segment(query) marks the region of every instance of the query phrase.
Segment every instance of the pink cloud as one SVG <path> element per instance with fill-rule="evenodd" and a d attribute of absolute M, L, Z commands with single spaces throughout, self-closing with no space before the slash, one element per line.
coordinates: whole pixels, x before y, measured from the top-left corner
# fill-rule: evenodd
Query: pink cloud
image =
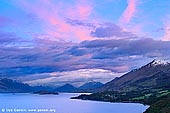
<path fill-rule="evenodd" d="M 71 30 L 74 32 L 74 33 L 76 37 L 80 37 L 80 39 L 81 41 L 86 40 L 92 40 L 93 38 L 94 37 L 90 36 L 89 31 L 88 29 L 84 29 L 81 27 L 76 27 Z"/>
<path fill-rule="evenodd" d="M 170 16 L 169 15 L 165 17 L 163 22 L 164 26 L 164 28 L 162 30 L 164 31 L 164 35 L 161 39 L 164 41 L 170 41 L 170 21 L 169 23 Z"/>
<path fill-rule="evenodd" d="M 77 9 L 78 9 L 79 15 L 80 18 L 83 19 L 87 19 L 90 15 L 92 8 L 90 5 L 82 5 L 84 6 L 79 5 Z"/>
<path fill-rule="evenodd" d="M 114 67 L 114 71 L 115 70 L 118 72 L 125 72 L 129 70 L 129 67 L 126 65 L 122 66 L 120 66 Z"/>
<path fill-rule="evenodd" d="M 128 1 L 128 6 L 127 7 L 124 11 L 122 15 L 119 20 L 120 23 L 122 24 L 126 24 L 130 22 L 132 18 L 133 17 L 134 17 L 136 11 L 137 3 L 138 0 L 128 0 L 127 3 Z"/>
<path fill-rule="evenodd" d="M 162 38 L 163 41 L 170 41 L 170 25 L 166 24 L 168 25 L 165 25 L 165 26 L 164 30 L 165 28 L 164 32 L 164 36 Z"/>
<path fill-rule="evenodd" d="M 61 2 L 55 3 L 55 2 L 47 0 L 35 1 L 33 5 L 31 2 L 27 1 L 20 0 L 18 3 L 19 6 L 28 13 L 34 14 L 40 20 L 43 27 L 42 30 L 43 28 L 44 33 L 48 34 L 50 39 L 55 40 L 61 39 L 70 41 L 75 40 L 79 41 L 82 40 L 87 40 L 90 38 L 92 38 L 87 34 L 90 34 L 90 30 L 87 28 L 81 28 L 78 26 L 73 26 L 66 22 L 66 19 L 69 18 L 74 18 L 82 20 L 88 20 L 92 11 L 92 6 L 90 5 L 85 1 L 81 1 L 75 4 L 69 4 L 72 5 L 67 7 Z"/>
<path fill-rule="evenodd" d="M 87 20 L 90 16 L 92 12 L 93 9 L 91 3 L 88 2 L 84 0 L 83 1 L 79 1 L 75 6 L 71 6 L 67 8 L 67 14 L 70 18 L 75 19 L 79 18 L 81 20 Z"/>

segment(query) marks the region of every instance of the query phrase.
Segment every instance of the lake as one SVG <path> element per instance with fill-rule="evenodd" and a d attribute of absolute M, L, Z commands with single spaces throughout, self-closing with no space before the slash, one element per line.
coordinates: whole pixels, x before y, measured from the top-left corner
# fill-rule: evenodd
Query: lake
<path fill-rule="evenodd" d="M 80 100 L 74 100 L 70 99 L 70 97 L 77 96 L 80 94 L 70 93 L 61 93 L 58 95 L 45 95 L 29 94 L 21 93 L 13 94 L 9 93 L 7 94 L 0 94 L 0 113 L 46 113 L 143 113 L 148 107 L 141 104 L 135 103 L 118 103 L 100 102 L 96 101 Z"/>

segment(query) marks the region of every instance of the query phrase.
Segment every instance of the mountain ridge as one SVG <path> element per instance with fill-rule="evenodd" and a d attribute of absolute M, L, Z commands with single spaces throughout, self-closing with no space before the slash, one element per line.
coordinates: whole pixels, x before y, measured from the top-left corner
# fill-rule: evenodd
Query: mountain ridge
<path fill-rule="evenodd" d="M 103 84 L 104 86 L 104 84 L 100 82 L 90 81 L 91 82 L 86 82 L 86 83 L 79 87 L 79 89 L 86 90 L 95 89 L 101 87 Z"/>
<path fill-rule="evenodd" d="M 33 88 L 27 84 L 22 83 L 11 79 L 4 78 L 0 78 L 0 92 L 20 92 L 18 93 L 23 92 L 32 92 L 33 90 Z"/>
<path fill-rule="evenodd" d="M 158 80 L 160 80 L 168 82 L 169 79 L 170 81 L 170 63 L 163 64 L 159 64 L 155 65 L 153 64 L 157 63 L 156 60 L 153 60 L 153 61 L 145 65 L 138 69 L 133 70 L 125 74 L 120 77 L 118 77 L 107 83 L 101 87 L 98 91 L 113 90 L 125 90 L 129 89 L 126 87 L 129 87 L 140 82 L 141 84 L 142 82 L 143 86 L 141 85 L 138 86 L 146 87 L 150 88 L 157 87 L 159 86 L 161 81 Z M 153 81 L 148 81 L 148 80 L 152 80 Z M 168 84 L 167 84 L 168 86 L 170 85 Z"/>
<path fill-rule="evenodd" d="M 30 86 L 29 84 L 23 83 L 19 81 L 14 80 L 7 78 L 0 78 L 0 92 L 3 93 L 28 93 L 40 91 L 44 90 L 47 91 L 53 91 L 53 88 L 48 86 Z"/>
<path fill-rule="evenodd" d="M 66 84 L 55 89 L 54 90 L 54 91 L 61 92 L 75 92 L 79 89 L 77 88 L 72 85 L 67 83 L 68 84 Z"/>

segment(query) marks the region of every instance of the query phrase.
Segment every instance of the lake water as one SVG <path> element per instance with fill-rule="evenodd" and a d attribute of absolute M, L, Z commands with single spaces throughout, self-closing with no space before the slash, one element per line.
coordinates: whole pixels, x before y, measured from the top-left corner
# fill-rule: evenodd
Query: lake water
<path fill-rule="evenodd" d="M 69 98 L 75 96 L 79 95 L 80 94 L 66 93 L 61 93 L 58 95 L 46 95 L 26 94 L 0 94 L 0 113 L 143 113 L 148 107 L 141 104 L 135 103 L 117 103 L 101 102 L 93 101 L 77 100 L 73 100 Z"/>

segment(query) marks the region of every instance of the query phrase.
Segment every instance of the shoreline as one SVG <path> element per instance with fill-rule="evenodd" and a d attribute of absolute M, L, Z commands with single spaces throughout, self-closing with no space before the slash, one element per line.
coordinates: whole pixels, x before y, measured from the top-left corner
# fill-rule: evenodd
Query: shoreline
<path fill-rule="evenodd" d="M 76 99 L 73 97 L 69 98 L 73 100 L 78 100 L 89 101 L 96 102 L 100 102 L 113 103 L 128 103 L 137 104 L 141 104 L 145 106 L 149 106 L 150 107 L 152 105 L 145 104 L 141 102 L 131 101 L 117 101 L 113 102 L 107 101 L 96 100 L 82 99 Z"/>

